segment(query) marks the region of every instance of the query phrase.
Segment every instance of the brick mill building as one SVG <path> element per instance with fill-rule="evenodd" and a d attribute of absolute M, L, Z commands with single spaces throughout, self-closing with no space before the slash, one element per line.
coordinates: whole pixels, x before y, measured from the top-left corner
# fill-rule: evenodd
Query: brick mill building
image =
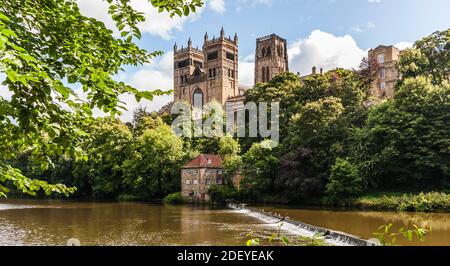
<path fill-rule="evenodd" d="M 222 157 L 218 155 L 206 154 L 201 154 L 182 167 L 181 174 L 181 188 L 182 196 L 196 202 L 200 202 L 209 201 L 208 190 L 212 185 L 225 185 L 227 182 L 223 175 Z M 230 180 L 234 185 L 235 187 L 239 188 L 239 184 L 241 179 L 241 175 L 236 175 Z"/>

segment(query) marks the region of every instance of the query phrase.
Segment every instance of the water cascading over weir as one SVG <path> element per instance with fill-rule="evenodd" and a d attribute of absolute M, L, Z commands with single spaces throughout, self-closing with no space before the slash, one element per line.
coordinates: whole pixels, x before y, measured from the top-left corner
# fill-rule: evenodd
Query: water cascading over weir
<path fill-rule="evenodd" d="M 378 246 L 379 244 L 373 241 L 365 240 L 353 235 L 312 225 L 293 220 L 288 217 L 284 217 L 279 214 L 264 211 L 259 209 L 247 207 L 243 204 L 228 204 L 228 207 L 236 211 L 237 212 L 251 216 L 267 223 L 278 227 L 292 234 L 311 238 L 318 234 L 322 234 L 326 244 L 337 246 Z"/>

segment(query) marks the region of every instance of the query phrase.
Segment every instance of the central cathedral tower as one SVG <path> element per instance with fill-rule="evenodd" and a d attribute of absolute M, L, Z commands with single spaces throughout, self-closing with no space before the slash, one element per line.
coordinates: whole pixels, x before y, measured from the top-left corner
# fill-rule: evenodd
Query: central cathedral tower
<path fill-rule="evenodd" d="M 255 64 L 255 84 L 260 83 L 268 82 L 277 74 L 289 71 L 288 64 L 287 41 L 275 34 L 259 38 L 256 41 Z"/>

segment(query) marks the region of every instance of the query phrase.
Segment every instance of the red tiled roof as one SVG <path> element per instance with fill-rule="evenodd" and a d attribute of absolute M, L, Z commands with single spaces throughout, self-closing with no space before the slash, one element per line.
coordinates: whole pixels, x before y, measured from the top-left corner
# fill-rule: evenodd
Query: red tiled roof
<path fill-rule="evenodd" d="M 213 155 L 201 154 L 185 165 L 184 164 L 183 168 L 222 168 L 222 157 L 218 155 Z"/>

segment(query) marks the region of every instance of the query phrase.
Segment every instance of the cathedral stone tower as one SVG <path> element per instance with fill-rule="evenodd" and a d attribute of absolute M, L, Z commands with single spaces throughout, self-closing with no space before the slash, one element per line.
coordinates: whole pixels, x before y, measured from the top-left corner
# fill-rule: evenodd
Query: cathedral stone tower
<path fill-rule="evenodd" d="M 224 105 L 228 99 L 239 95 L 238 78 L 238 38 L 236 33 L 233 39 L 230 37 L 225 37 L 225 31 L 222 29 L 218 38 L 214 37 L 210 40 L 206 32 L 204 39 L 203 49 L 193 48 L 190 38 L 187 47 L 179 49 L 177 45 L 174 46 L 174 91 L 175 101 L 185 101 L 195 107 L 202 108 L 205 104 L 214 100 Z"/>
<path fill-rule="evenodd" d="M 286 40 L 274 34 L 267 36 L 263 37 L 256 40 L 255 64 L 255 83 L 261 83 L 270 81 L 274 76 L 280 73 L 287 72 L 289 71 L 288 65 L 287 42 Z"/>

